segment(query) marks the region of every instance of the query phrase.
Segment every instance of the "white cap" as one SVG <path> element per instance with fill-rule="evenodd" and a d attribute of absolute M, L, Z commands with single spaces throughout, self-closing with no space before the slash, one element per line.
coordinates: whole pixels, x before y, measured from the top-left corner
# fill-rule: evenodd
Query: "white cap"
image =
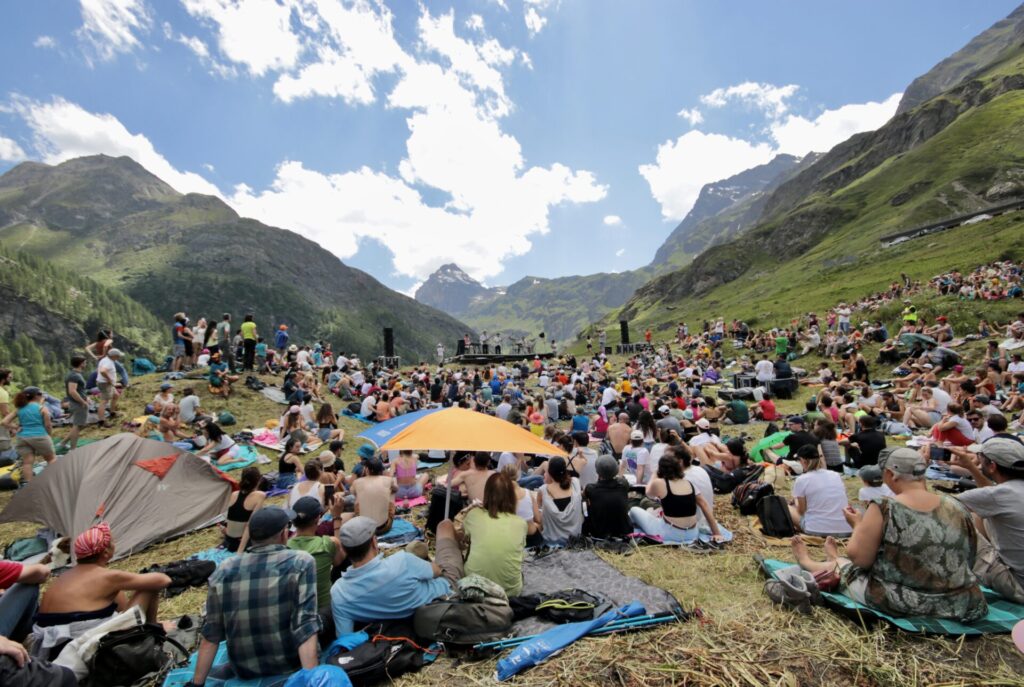
<path fill-rule="evenodd" d="M 643 440 L 644 436 L 643 432 L 639 430 L 633 430 L 630 435 L 630 440 Z"/>

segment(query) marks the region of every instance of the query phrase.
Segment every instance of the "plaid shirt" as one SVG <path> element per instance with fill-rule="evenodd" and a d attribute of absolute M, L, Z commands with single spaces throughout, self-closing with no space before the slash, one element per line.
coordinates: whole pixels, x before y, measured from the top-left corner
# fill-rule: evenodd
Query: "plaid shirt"
<path fill-rule="evenodd" d="M 315 561 L 307 552 L 291 550 L 281 545 L 266 545 L 251 548 L 249 553 L 230 558 L 221 565 L 210 578 L 206 620 L 201 635 L 209 641 L 216 643 L 226 640 L 230 663 L 239 677 L 245 679 L 289 673 L 301 668 L 297 649 L 307 640 L 321 630 L 321 624 L 317 611 L 317 583 Z"/>

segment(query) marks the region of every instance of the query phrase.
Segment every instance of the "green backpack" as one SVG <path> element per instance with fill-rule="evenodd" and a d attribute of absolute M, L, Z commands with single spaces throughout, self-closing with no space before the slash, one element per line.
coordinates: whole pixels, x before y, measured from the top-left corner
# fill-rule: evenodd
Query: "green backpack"
<path fill-rule="evenodd" d="M 228 426 L 236 424 L 236 419 L 228 410 L 223 410 L 218 414 L 217 421 L 220 426 Z"/>
<path fill-rule="evenodd" d="M 413 622 L 415 634 L 425 640 L 469 647 L 479 643 L 497 640 L 508 634 L 514 620 L 512 610 L 507 601 L 503 602 L 490 598 L 483 601 L 468 601 L 455 598 L 442 598 L 416 609 Z"/>

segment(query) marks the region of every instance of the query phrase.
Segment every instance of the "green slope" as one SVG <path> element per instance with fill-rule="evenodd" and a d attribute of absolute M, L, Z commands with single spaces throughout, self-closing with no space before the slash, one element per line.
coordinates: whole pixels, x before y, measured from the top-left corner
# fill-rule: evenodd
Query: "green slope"
<path fill-rule="evenodd" d="M 681 319 L 722 316 L 743 318 L 755 326 L 770 326 L 811 308 L 821 309 L 884 287 L 902 271 L 921 279 L 951 267 L 971 267 L 1004 254 L 1019 257 L 1024 241 L 1021 212 L 885 248 L 877 241 L 881 236 L 983 207 L 1024 193 L 1024 90 L 1024 54 L 1020 50 L 972 80 L 896 118 L 875 133 L 853 137 L 775 193 L 768 206 L 776 210 L 738 240 L 708 250 L 687 267 L 649 282 L 609 322 L 621 316 L 643 326 L 668 328 Z"/>

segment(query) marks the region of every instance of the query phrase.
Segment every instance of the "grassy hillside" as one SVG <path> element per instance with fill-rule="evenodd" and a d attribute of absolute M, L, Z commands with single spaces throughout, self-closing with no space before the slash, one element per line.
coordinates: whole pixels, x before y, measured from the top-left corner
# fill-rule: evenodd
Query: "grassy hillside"
<path fill-rule="evenodd" d="M 0 245 L 0 367 L 12 368 L 22 383 L 54 383 L 66 370 L 68 356 L 73 352 L 82 350 L 100 328 L 113 328 L 116 343 L 131 355 L 162 356 L 171 343 L 160 322 L 143 306 L 119 292 L 73 272 L 26 253 L 11 250 Z"/>
<path fill-rule="evenodd" d="M 296 340 L 309 341 L 322 337 L 341 349 L 369 357 L 382 353 L 382 327 L 394 327 L 397 352 L 411 361 L 429 357 L 439 340 L 453 345 L 465 328 L 457 320 L 389 289 L 364 272 L 349 267 L 315 243 L 288 231 L 240 217 L 219 199 L 195 194 L 180 195 L 129 158 L 92 157 L 72 160 L 55 167 L 33 163 L 21 164 L 0 178 L 0 241 L 91 277 L 134 298 L 164 322 L 181 309 L 195 320 L 202 316 L 219 320 L 222 312 L 232 312 L 239 321 L 244 313 L 253 312 L 263 333 L 268 333 L 280 323 L 288 323 Z"/>
<path fill-rule="evenodd" d="M 893 120 L 880 130 L 845 142 L 776 192 L 768 204 L 776 210 L 736 241 L 708 250 L 687 267 L 649 282 L 610 321 L 621 316 L 643 326 L 668 328 L 681 319 L 721 316 L 746 318 L 748 323 L 768 326 L 805 311 L 831 306 L 840 300 L 883 288 L 902 271 L 921 279 L 953 267 L 971 267 L 1004 255 L 1018 257 L 1024 249 L 1022 212 L 883 248 L 877 239 L 887 234 L 952 216 L 1024 194 L 1024 80 L 1024 55 L 1019 50 L 1014 56 L 990 68 L 985 74 Z"/>

